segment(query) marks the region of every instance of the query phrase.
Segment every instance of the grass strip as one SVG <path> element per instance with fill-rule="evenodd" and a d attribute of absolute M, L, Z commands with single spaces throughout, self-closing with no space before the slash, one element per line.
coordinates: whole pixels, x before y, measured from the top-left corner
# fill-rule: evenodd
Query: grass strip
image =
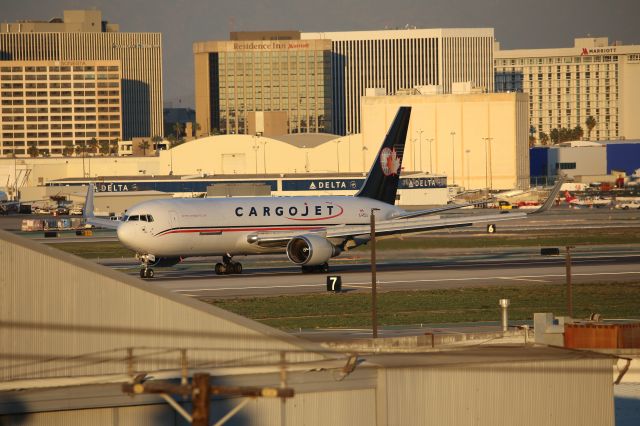
<path fill-rule="evenodd" d="M 405 325 L 427 323 L 446 323 L 496 321 L 500 320 L 499 298 L 510 298 L 509 318 L 513 320 L 531 320 L 535 312 L 552 312 L 556 315 L 566 315 L 566 294 L 564 285 L 529 284 L 516 286 L 467 288 L 461 289 L 444 289 L 421 291 L 385 292 L 378 295 L 378 312 L 380 325 Z M 224 299 L 219 300 L 207 299 L 203 301 L 274 327 L 283 329 L 312 328 L 355 328 L 370 327 L 370 295 L 362 293 L 341 293 L 294 296 Z M 599 313 L 605 318 L 640 318 L 640 282 L 625 283 L 574 284 L 574 317 L 585 318 L 592 313 Z"/>

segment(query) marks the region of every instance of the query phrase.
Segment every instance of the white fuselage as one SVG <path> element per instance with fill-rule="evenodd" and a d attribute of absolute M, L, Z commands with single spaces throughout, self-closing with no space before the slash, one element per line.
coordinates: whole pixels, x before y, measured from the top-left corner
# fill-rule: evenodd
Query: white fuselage
<path fill-rule="evenodd" d="M 137 205 L 127 211 L 128 220 L 120 224 L 117 231 L 119 240 L 127 247 L 141 254 L 151 254 L 157 257 L 180 257 L 218 255 L 236 255 L 284 252 L 284 248 L 261 247 L 248 241 L 250 235 L 283 232 L 301 234 L 343 224 L 369 224 L 371 208 L 376 208 L 376 220 L 389 219 L 404 211 L 396 207 L 373 199 L 341 196 L 318 196 L 313 197 L 258 197 L 215 199 L 179 199 L 147 201 Z"/>

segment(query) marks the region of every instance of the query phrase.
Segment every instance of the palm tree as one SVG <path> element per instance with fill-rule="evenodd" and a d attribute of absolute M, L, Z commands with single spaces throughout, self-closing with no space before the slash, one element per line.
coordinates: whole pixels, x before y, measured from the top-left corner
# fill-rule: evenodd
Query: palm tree
<path fill-rule="evenodd" d="M 162 136 L 156 135 L 151 138 L 151 140 L 154 145 L 154 149 L 157 151 L 159 151 L 159 145 L 163 140 Z"/>
<path fill-rule="evenodd" d="M 180 140 L 183 127 L 181 123 L 177 122 L 173 125 L 174 134 L 176 138 L 176 141 Z"/>
<path fill-rule="evenodd" d="M 536 139 L 534 135 L 532 134 L 530 134 L 529 139 L 529 146 L 530 148 L 535 146 L 536 142 Z"/>
<path fill-rule="evenodd" d="M 28 147 L 27 153 L 33 158 L 37 157 L 39 155 L 39 151 L 37 147 L 36 142 L 33 142 L 29 144 L 29 149 Z"/>
<path fill-rule="evenodd" d="M 117 155 L 118 151 L 118 144 L 119 140 L 120 139 L 116 138 L 110 141 L 110 148 L 109 153 L 113 155 Z"/>
<path fill-rule="evenodd" d="M 89 145 L 88 152 L 92 153 L 96 154 L 95 153 L 97 150 L 98 146 L 98 142 L 96 138 L 94 137 L 92 137 L 88 144 Z"/>
<path fill-rule="evenodd" d="M 559 132 L 557 128 L 555 128 L 551 130 L 550 134 L 550 138 L 553 144 L 557 144 L 559 141 Z"/>
<path fill-rule="evenodd" d="M 588 135 L 589 141 L 591 138 L 591 133 L 592 129 L 596 126 L 597 123 L 594 117 L 590 115 L 586 120 L 585 123 L 587 127 L 588 131 Z"/>
<path fill-rule="evenodd" d="M 73 145 L 71 141 L 65 141 L 64 144 L 63 152 L 62 152 L 64 157 L 68 157 L 72 155 L 74 151 L 74 149 Z"/>
<path fill-rule="evenodd" d="M 99 146 L 100 144 L 99 150 L 100 154 L 104 156 L 104 155 L 108 155 L 110 150 L 110 141 L 104 139 L 99 142 Z"/>
<path fill-rule="evenodd" d="M 539 140 L 542 145 L 548 145 L 549 141 L 549 135 L 544 132 L 540 132 L 539 135 Z"/>
<path fill-rule="evenodd" d="M 148 148 L 149 150 L 150 145 L 148 140 L 144 139 L 143 139 L 139 146 L 143 151 L 143 156 L 146 156 L 146 152 Z"/>

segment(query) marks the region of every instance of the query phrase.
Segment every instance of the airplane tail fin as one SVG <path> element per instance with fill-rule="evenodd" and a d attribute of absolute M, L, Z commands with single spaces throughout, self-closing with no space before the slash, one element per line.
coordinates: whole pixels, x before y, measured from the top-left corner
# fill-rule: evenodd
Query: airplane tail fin
<path fill-rule="evenodd" d="M 409 122 L 411 111 L 411 107 L 400 107 L 395 117 L 380 149 L 376 156 L 367 178 L 363 186 L 355 196 L 375 199 L 389 204 L 394 205 L 396 200 L 396 196 L 404 153 L 404 149 Z"/>
<path fill-rule="evenodd" d="M 87 192 L 83 213 L 83 217 L 86 219 L 91 219 L 95 217 L 94 214 L 94 184 L 90 182 Z"/>

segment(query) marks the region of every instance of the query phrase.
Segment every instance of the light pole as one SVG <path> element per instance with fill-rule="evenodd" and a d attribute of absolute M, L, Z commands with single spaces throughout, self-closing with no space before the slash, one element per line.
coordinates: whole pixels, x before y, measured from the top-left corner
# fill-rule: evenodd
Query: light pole
<path fill-rule="evenodd" d="M 370 224 L 371 258 L 372 286 L 372 335 L 374 339 L 378 337 L 377 312 L 377 289 L 376 266 L 376 248 L 375 225 L 375 211 L 380 210 L 377 208 L 372 208 L 370 216 Z"/>
<path fill-rule="evenodd" d="M 420 167 L 420 171 L 423 172 L 422 155 L 422 138 L 423 130 L 421 129 L 420 128 L 417 132 L 419 136 L 419 145 L 420 159 L 419 163 Z"/>
<path fill-rule="evenodd" d="M 340 172 L 339 149 L 339 145 L 341 141 L 340 140 L 336 140 L 336 146 L 337 164 L 337 170 L 338 174 Z"/>
<path fill-rule="evenodd" d="M 411 139 L 412 147 L 412 154 L 413 166 L 412 170 L 415 171 L 416 169 L 416 154 L 415 156 L 416 150 L 415 146 L 416 140 L 417 139 L 413 138 Z"/>
<path fill-rule="evenodd" d="M 466 157 L 467 173 L 467 188 L 465 189 L 469 190 L 470 186 L 470 155 L 471 150 L 467 149 L 468 150 L 465 150 Z"/>
<path fill-rule="evenodd" d="M 452 183 L 454 187 L 455 185 L 455 139 L 454 139 L 456 134 L 453 130 L 450 134 L 451 134 L 452 140 Z"/>
<path fill-rule="evenodd" d="M 492 184 L 491 179 L 491 166 L 490 162 L 491 156 L 491 141 L 495 138 L 491 137 L 486 137 L 481 139 L 486 142 L 485 151 L 485 186 L 488 193 L 491 189 Z"/>
<path fill-rule="evenodd" d="M 429 144 L 429 166 L 429 172 L 430 174 L 433 173 L 432 156 L 432 144 L 434 140 L 434 138 L 430 138 L 426 140 Z"/>
<path fill-rule="evenodd" d="M 266 146 L 268 142 L 266 140 L 262 142 L 263 144 L 263 158 L 264 172 L 265 176 L 267 174 L 266 159 Z"/>

